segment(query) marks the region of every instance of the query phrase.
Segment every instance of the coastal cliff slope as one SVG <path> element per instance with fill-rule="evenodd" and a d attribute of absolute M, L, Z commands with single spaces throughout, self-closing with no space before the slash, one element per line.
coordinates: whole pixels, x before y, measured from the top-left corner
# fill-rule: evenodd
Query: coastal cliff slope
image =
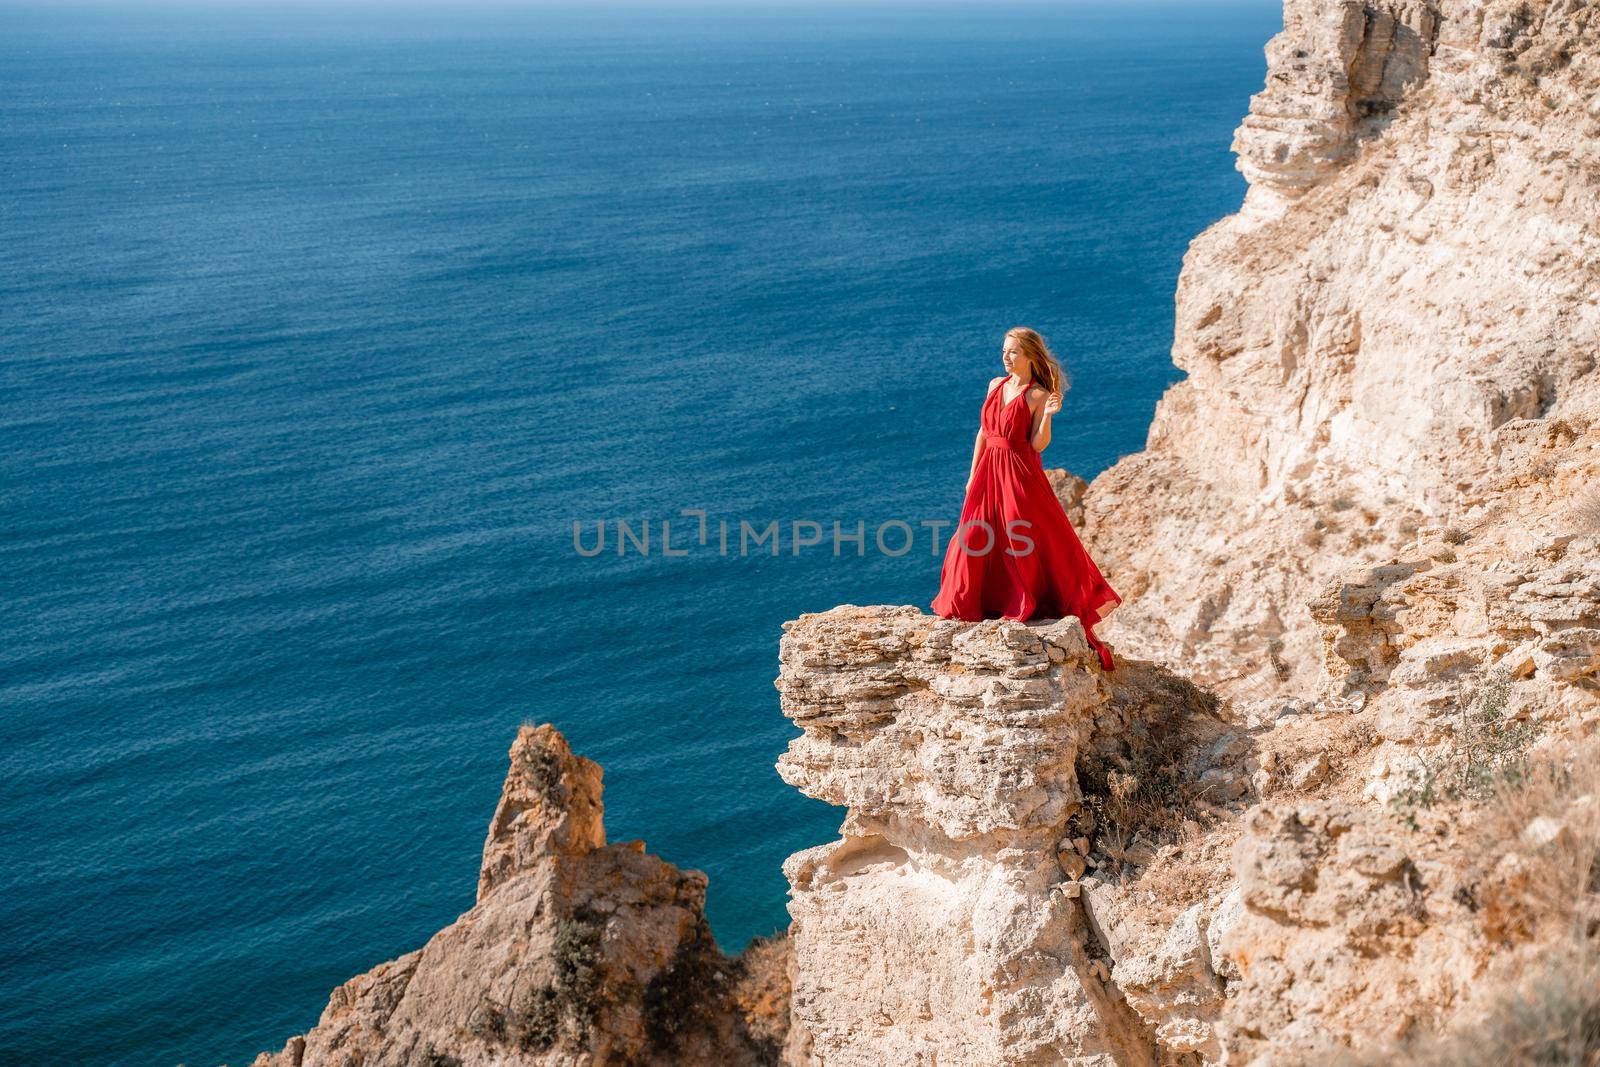
<path fill-rule="evenodd" d="M 1600 11 L 1577 0 L 1285 0 L 1283 29 L 1267 46 L 1268 74 L 1232 142 L 1249 187 L 1242 209 L 1197 236 L 1186 253 L 1177 289 L 1173 361 L 1189 375 L 1161 398 L 1142 452 L 1125 457 L 1094 480 L 1083 497 L 1085 540 L 1128 602 L 1100 630 L 1127 653 L 1171 664 L 1232 694 L 1259 695 L 1320 686 L 1321 638 L 1306 606 L 1319 588 L 1353 562 L 1379 562 L 1412 541 L 1421 527 L 1475 522 L 1489 506 L 1508 444 L 1596 403 L 1600 321 Z"/>
<path fill-rule="evenodd" d="M 953 623 L 899 607 L 842 607 L 788 623 L 779 659 L 782 708 L 802 731 L 778 764 L 786 782 L 845 809 L 839 839 L 790 857 L 793 1012 L 786 1053 L 791 1063 L 1284 1065 L 1586 1063 L 1600 1051 L 1600 433 L 1600 8 L 1575 1 L 1286 2 L 1284 30 L 1268 44 L 1269 74 L 1233 142 L 1250 189 L 1242 207 L 1192 242 L 1179 280 L 1173 358 L 1189 375 L 1160 401 L 1147 445 L 1084 486 L 1063 472 L 1052 479 L 1125 604 L 1098 631 L 1116 647 L 1118 670 L 1104 676 L 1085 661 L 1079 624 Z"/>

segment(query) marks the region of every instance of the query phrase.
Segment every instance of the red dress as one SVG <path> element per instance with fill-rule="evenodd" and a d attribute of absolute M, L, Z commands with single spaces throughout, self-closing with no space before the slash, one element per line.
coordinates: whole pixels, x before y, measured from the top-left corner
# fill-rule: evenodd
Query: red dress
<path fill-rule="evenodd" d="M 942 569 L 940 590 L 931 607 L 938 616 L 972 621 L 1003 616 L 1020 621 L 1077 616 L 1105 671 L 1115 670 L 1111 651 L 1093 632 L 1095 625 L 1121 601 L 1084 548 L 1044 473 L 1041 458 L 1030 442 L 1031 414 L 1023 393 L 1002 404 L 1008 380 L 993 388 L 984 402 L 981 420 L 984 442 L 961 513 L 961 524 L 949 542 Z"/>

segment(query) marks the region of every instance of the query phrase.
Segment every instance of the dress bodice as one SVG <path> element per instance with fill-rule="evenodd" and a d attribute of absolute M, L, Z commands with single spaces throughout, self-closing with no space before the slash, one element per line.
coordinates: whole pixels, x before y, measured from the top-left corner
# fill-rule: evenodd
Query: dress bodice
<path fill-rule="evenodd" d="M 1032 416 L 1025 398 L 1031 384 L 1007 402 L 1003 399 L 1007 382 L 1003 381 L 988 393 L 981 416 L 981 425 L 987 444 L 1009 447 L 1019 451 L 1026 449 L 1032 451 L 1030 440 Z"/>

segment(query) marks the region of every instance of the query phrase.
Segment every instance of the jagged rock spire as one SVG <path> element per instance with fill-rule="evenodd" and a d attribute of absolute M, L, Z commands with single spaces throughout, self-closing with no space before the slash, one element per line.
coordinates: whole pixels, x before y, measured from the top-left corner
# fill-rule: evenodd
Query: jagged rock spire
<path fill-rule="evenodd" d="M 553 856 L 576 856 L 605 846 L 602 794 L 602 769 L 594 762 L 574 754 L 563 736 L 550 724 L 523 725 L 510 749 L 510 766 L 485 844 L 477 894 L 480 902 L 509 878 Z"/>

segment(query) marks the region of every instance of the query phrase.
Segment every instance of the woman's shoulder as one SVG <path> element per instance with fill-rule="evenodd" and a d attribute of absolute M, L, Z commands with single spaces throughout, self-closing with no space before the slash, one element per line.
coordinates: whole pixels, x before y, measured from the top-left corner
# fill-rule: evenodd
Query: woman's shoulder
<path fill-rule="evenodd" d="M 1007 375 L 1002 375 L 992 378 L 987 387 L 986 393 L 991 393 L 1006 379 Z"/>

